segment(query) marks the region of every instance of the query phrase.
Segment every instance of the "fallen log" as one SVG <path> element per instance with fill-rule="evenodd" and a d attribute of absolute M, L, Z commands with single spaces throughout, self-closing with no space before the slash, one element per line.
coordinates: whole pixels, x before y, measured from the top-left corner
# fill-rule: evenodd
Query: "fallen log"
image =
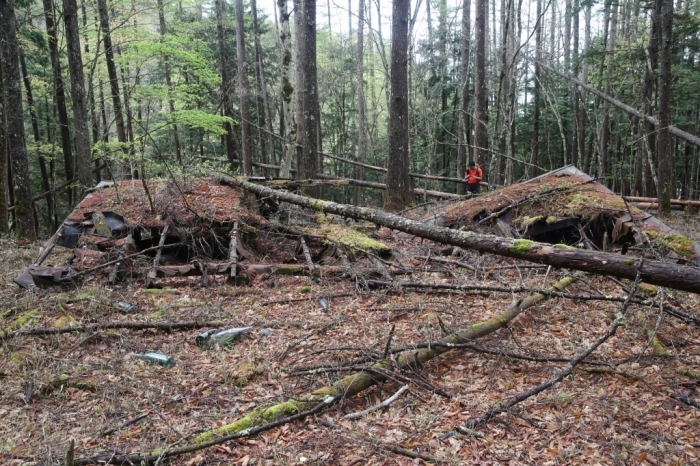
<path fill-rule="evenodd" d="M 568 268 L 633 280 L 636 276 L 639 260 L 617 254 L 577 249 L 566 245 L 551 245 L 523 239 L 511 239 L 465 231 L 461 231 L 424 223 L 374 209 L 363 207 L 358 207 L 326 201 L 274 190 L 233 177 L 222 176 L 225 182 L 264 196 L 271 196 L 283 201 L 320 211 L 356 219 L 369 221 L 381 226 L 408 233 L 438 242 L 498 255 L 517 258 L 561 268 Z M 642 281 L 675 289 L 700 293 L 700 268 L 657 261 L 647 260 L 642 264 L 641 271 Z"/>
<path fill-rule="evenodd" d="M 231 434 L 249 429 L 262 422 L 270 421 L 278 417 L 298 413 L 316 405 L 319 401 L 329 397 L 349 398 L 385 380 L 386 376 L 380 374 L 364 371 L 349 375 L 339 380 L 332 385 L 320 388 L 309 394 L 266 408 L 259 408 L 238 420 L 209 432 L 202 433 L 195 438 L 195 443 L 209 442 L 217 437 Z M 505 326 L 523 311 L 547 299 L 546 295 L 538 293 L 516 302 L 507 308 L 504 312 L 484 321 L 475 324 L 464 330 L 455 332 L 437 341 L 439 345 L 407 351 L 394 356 L 394 363 L 398 369 L 407 369 L 422 365 L 440 355 L 453 349 L 451 345 L 464 343 L 488 335 Z M 551 291 L 562 291 L 568 286 L 577 281 L 576 277 L 566 276 L 552 286 Z M 373 366 L 380 370 L 389 371 L 394 369 L 388 361 L 380 361 Z"/>
<path fill-rule="evenodd" d="M 643 197 L 627 196 L 623 196 L 623 199 L 629 202 L 636 203 L 645 203 L 658 204 L 658 198 Z M 700 206 L 700 200 L 691 200 L 671 199 L 670 201 L 671 205 L 694 206 Z"/>
<path fill-rule="evenodd" d="M 365 181 L 322 174 L 317 174 L 316 176 L 321 179 L 336 180 L 345 183 L 350 186 L 358 186 L 369 187 L 382 190 L 386 190 L 386 184 Z M 418 188 L 416 188 L 411 191 L 417 195 L 423 195 L 430 197 L 441 199 L 455 199 L 464 198 L 465 196 L 456 194 Z"/>

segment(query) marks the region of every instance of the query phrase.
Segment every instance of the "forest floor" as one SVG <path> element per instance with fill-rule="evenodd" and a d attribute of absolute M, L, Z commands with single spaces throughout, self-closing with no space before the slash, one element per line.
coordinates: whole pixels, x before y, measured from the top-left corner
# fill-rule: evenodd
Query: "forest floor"
<path fill-rule="evenodd" d="M 147 452 L 186 444 L 196 434 L 236 420 L 257 407 L 292 399 L 333 382 L 348 371 L 295 375 L 294 371 L 320 364 L 337 364 L 359 356 L 381 356 L 393 325 L 392 348 L 440 339 L 440 320 L 450 329 L 462 328 L 494 316 L 529 293 L 465 292 L 426 288 L 418 291 L 406 288 L 368 289 L 361 280 L 283 276 L 257 280 L 248 286 L 235 286 L 214 275 L 206 288 L 197 286 L 197 278 L 159 278 L 163 291 L 148 291 L 137 278 L 112 286 L 88 276 L 79 287 L 48 287 L 35 294 L 18 288 L 11 280 L 37 257 L 40 244 L 19 245 L 5 238 L 1 240 L 0 321 L 5 331 L 18 316 L 29 316 L 31 327 L 64 326 L 71 323 L 221 321 L 232 327 L 256 327 L 230 347 L 203 349 L 195 345 L 195 337 L 205 329 L 174 331 L 116 329 L 55 335 L 0 337 L 0 465 L 62 464 L 71 438 L 75 439 L 76 459 L 99 454 Z M 569 360 L 607 331 L 621 306 L 621 302 L 551 298 L 519 315 L 511 325 L 475 342 L 479 348 L 455 350 L 437 358 L 409 376 L 428 382 L 451 396 L 446 398 L 411 382 L 409 390 L 389 406 L 352 421 L 342 416 L 366 409 L 398 391 L 404 383 L 388 381 L 317 414 L 270 431 L 171 459 L 168 464 L 198 465 L 309 464 L 366 465 L 424 464 L 424 460 L 394 454 L 384 446 L 391 444 L 439 459 L 442 464 L 666 464 L 685 465 L 700 463 L 700 410 L 670 396 L 676 395 L 700 402 L 700 330 L 646 305 L 630 305 L 624 326 L 589 358 L 562 382 L 476 428 L 473 436 L 439 437 L 506 399 L 556 376 Z M 376 235 L 394 250 L 393 266 L 406 268 L 399 281 L 441 284 L 495 285 L 538 290 L 551 285 L 567 272 L 455 248 L 447 258 L 474 265 L 475 271 L 423 258 L 445 253 L 445 246 L 381 229 Z M 605 277 L 588 276 L 566 289 L 571 293 L 626 297 L 621 287 Z M 669 290 L 657 297 L 698 315 L 700 296 Z M 155 350 L 175 358 L 173 369 L 150 365 L 131 355 Z M 698 239 L 698 217 L 677 215 L 671 225 Z M 139 311 L 127 315 L 119 313 L 118 300 L 136 305 Z M 317 303 L 322 296 L 331 303 L 327 311 Z M 661 290 L 644 286 L 644 292 L 654 296 Z M 260 244 L 261 249 L 277 247 L 272 240 Z M 332 420 L 337 427 L 325 427 L 323 420 Z"/>

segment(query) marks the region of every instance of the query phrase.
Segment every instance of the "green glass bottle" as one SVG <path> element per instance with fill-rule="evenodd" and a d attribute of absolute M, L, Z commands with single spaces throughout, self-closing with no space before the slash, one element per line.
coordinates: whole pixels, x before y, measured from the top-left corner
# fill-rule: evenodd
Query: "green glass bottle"
<path fill-rule="evenodd" d="M 168 368 L 174 367 L 175 363 L 174 359 L 170 356 L 165 355 L 160 353 L 149 352 L 144 354 L 134 353 L 133 356 L 137 358 L 152 364 L 156 364 Z"/>

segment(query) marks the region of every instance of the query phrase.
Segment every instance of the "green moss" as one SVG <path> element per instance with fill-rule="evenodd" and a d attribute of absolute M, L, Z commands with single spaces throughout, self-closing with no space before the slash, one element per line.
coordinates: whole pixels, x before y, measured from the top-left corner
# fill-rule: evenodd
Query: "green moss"
<path fill-rule="evenodd" d="M 623 263 L 626 265 L 634 265 L 635 261 L 632 259 L 628 259 L 623 261 Z"/>
<path fill-rule="evenodd" d="M 26 325 L 31 321 L 39 317 L 39 308 L 26 312 L 20 315 L 14 320 L 9 324 L 5 331 L 10 331 L 21 328 Z"/>
<path fill-rule="evenodd" d="M 165 316 L 165 311 L 161 310 L 157 310 L 149 315 L 149 317 L 154 318 L 158 318 L 163 316 L 164 314 Z"/>
<path fill-rule="evenodd" d="M 309 293 L 311 290 L 311 286 L 301 286 L 296 289 L 296 291 L 299 293 Z"/>
<path fill-rule="evenodd" d="M 235 383 L 236 386 L 241 388 L 246 387 L 249 383 L 248 379 L 245 377 L 238 377 Z"/>
<path fill-rule="evenodd" d="M 645 230 L 648 237 L 657 243 L 673 251 L 683 258 L 687 259 L 695 257 L 695 253 L 692 240 L 685 236 L 675 233 L 658 232 L 650 230 Z"/>
<path fill-rule="evenodd" d="M 507 250 L 512 254 L 519 255 L 523 255 L 530 251 L 530 250 L 534 248 L 539 247 L 539 243 L 530 240 L 524 239 L 518 239 L 513 241 L 513 245 L 508 247 Z"/>
<path fill-rule="evenodd" d="M 651 345 L 654 350 L 654 351 L 658 356 L 662 356 L 666 355 L 666 351 L 665 349 L 655 334 L 652 338 L 652 334 L 653 334 L 651 330 L 647 330 L 647 335 L 651 337 Z"/>
<path fill-rule="evenodd" d="M 571 250 L 575 250 L 576 248 L 566 244 L 560 243 L 558 243 L 553 246 L 557 249 Z"/>
<path fill-rule="evenodd" d="M 692 379 L 696 380 L 700 380 L 700 373 L 690 370 L 678 370 L 678 373 Z"/>
<path fill-rule="evenodd" d="M 548 216 L 546 219 L 546 223 L 549 224 L 555 223 L 557 221 L 557 217 L 553 216 Z"/>
<path fill-rule="evenodd" d="M 645 295 L 649 297 L 655 297 L 658 293 L 658 289 L 656 286 L 645 283 L 640 283 L 638 289 Z"/>
<path fill-rule="evenodd" d="M 64 315 L 60 317 L 52 324 L 52 327 L 63 327 L 74 326 L 78 325 L 78 322 L 70 315 Z"/>
<path fill-rule="evenodd" d="M 391 249 L 385 244 L 351 228 L 338 224 L 325 223 L 316 227 L 304 229 L 304 233 L 311 235 L 319 236 L 323 237 L 325 241 L 332 243 L 338 243 L 348 248 L 381 253 L 387 252 Z"/>
<path fill-rule="evenodd" d="M 147 289 L 143 291 L 147 294 L 168 295 L 172 294 L 173 295 L 180 295 L 181 291 L 175 289 L 169 288 L 160 289 L 154 288 L 150 288 L 152 289 Z"/>
<path fill-rule="evenodd" d="M 536 223 L 544 218 L 543 216 L 534 216 L 532 217 L 526 216 L 521 219 L 520 223 L 522 228 L 525 228 Z"/>

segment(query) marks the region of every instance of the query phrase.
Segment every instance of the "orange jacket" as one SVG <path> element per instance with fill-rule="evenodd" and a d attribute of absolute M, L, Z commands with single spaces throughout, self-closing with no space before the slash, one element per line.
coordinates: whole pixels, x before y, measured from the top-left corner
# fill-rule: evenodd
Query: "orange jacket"
<path fill-rule="evenodd" d="M 465 177 L 468 184 L 475 184 L 480 182 L 483 175 L 482 169 L 479 167 L 472 167 L 467 169 L 465 173 Z"/>

